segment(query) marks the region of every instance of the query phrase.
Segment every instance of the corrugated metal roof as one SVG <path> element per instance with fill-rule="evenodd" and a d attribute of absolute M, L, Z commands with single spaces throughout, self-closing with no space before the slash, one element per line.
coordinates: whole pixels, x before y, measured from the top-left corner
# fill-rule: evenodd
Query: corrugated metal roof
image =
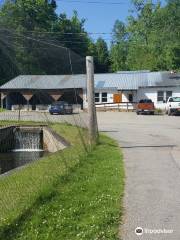
<path fill-rule="evenodd" d="M 177 87 L 175 86 L 180 86 L 180 73 L 172 74 L 168 72 L 157 72 L 156 74 L 154 73 L 149 73 L 148 76 L 148 80 L 147 84 L 144 85 L 146 86 L 139 86 L 142 87 L 159 87 L 164 86 L 169 87 L 167 86 L 172 86 Z"/>
<path fill-rule="evenodd" d="M 159 81 L 161 81 L 161 73 L 159 72 L 152 72 L 154 73 L 146 72 L 138 72 L 134 73 L 130 72 L 131 73 L 123 73 L 103 74 L 95 74 L 95 87 L 98 88 L 98 86 L 99 82 L 104 81 L 105 83 L 103 87 L 104 88 L 115 88 L 119 90 L 136 90 L 141 86 L 147 86 L 152 85 Z"/>
<path fill-rule="evenodd" d="M 75 88 L 73 87 L 80 88 L 85 88 L 86 84 L 86 75 L 21 75 L 3 85 L 0 89 L 42 89 L 40 90 L 47 89 L 62 89 Z"/>
<path fill-rule="evenodd" d="M 158 72 L 139 71 L 135 72 L 127 72 L 115 73 L 99 74 L 95 74 L 95 89 L 107 89 L 130 90 L 136 90 L 140 87 L 163 86 L 170 86 L 174 85 L 175 86 L 180 85 L 180 74 L 171 74 L 168 72 Z M 40 90 L 47 89 L 63 89 L 82 88 L 86 88 L 86 75 L 80 75 L 21 75 L 17 77 L 0 87 L 1 90 L 12 89 L 42 89 Z"/>

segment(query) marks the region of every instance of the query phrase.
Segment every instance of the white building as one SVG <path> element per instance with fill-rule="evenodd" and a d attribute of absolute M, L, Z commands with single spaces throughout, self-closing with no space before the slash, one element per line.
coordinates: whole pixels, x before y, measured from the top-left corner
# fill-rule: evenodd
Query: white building
<path fill-rule="evenodd" d="M 95 76 L 95 90 L 96 92 L 95 97 L 96 103 L 113 103 L 118 102 L 118 98 L 115 97 L 119 95 L 120 102 L 125 103 L 127 102 L 132 103 L 137 103 L 141 99 L 151 99 L 154 103 L 156 108 L 165 109 L 167 99 L 171 96 L 180 96 L 180 73 L 162 72 L 138 71 L 132 71 L 130 72 L 120 72 L 116 74 L 101 74 Z"/>
<path fill-rule="evenodd" d="M 95 100 L 98 107 L 105 105 L 111 107 L 125 107 L 127 103 L 132 108 L 136 102 L 137 102 L 141 99 L 148 98 L 152 100 L 157 108 L 164 108 L 166 100 L 170 96 L 180 96 L 180 74 L 168 72 L 133 71 L 128 72 L 124 72 L 101 74 L 95 74 Z M 86 79 L 86 75 L 20 75 L 7 83 L 0 87 L 1 97 L 1 106 L 2 106 L 8 109 L 16 109 L 16 106 L 20 105 L 26 108 L 34 110 L 42 109 L 47 109 L 50 104 L 55 101 L 66 101 L 70 103 L 79 104 L 84 108 L 87 108 Z"/>

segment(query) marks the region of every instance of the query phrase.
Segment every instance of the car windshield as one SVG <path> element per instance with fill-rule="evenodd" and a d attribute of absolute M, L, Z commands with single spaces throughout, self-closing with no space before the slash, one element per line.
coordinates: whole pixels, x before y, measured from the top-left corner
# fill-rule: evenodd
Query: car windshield
<path fill-rule="evenodd" d="M 63 102 L 56 102 L 52 104 L 52 106 L 56 106 L 63 105 L 65 103 Z"/>
<path fill-rule="evenodd" d="M 180 102 L 180 97 L 174 97 L 172 98 L 171 99 L 170 97 L 169 102 Z"/>

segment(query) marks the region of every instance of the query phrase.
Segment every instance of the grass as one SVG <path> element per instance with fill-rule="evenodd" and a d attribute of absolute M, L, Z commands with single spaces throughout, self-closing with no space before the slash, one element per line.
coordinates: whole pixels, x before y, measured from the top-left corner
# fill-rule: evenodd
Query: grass
<path fill-rule="evenodd" d="M 0 204 L 1 220 L 0 225 L 1 229 L 0 234 L 0 239 L 7 240 L 55 240 L 59 239 L 64 240 L 85 240 L 106 239 L 113 240 L 117 239 L 118 229 L 122 212 L 122 200 L 124 184 L 124 173 L 122 159 L 122 155 L 116 142 L 108 137 L 101 135 L 100 142 L 92 151 L 87 154 L 83 147 L 79 138 L 79 129 L 70 125 L 58 124 L 53 124 L 51 127 L 72 143 L 71 147 L 61 152 L 52 155 L 36 162 L 8 177 L 0 180 Z"/>
<path fill-rule="evenodd" d="M 5 110 L 6 109 L 0 108 L 0 112 L 4 112 Z"/>
<path fill-rule="evenodd" d="M 155 109 L 155 114 L 158 115 L 163 115 L 164 113 L 164 111 L 162 109 L 158 108 Z"/>

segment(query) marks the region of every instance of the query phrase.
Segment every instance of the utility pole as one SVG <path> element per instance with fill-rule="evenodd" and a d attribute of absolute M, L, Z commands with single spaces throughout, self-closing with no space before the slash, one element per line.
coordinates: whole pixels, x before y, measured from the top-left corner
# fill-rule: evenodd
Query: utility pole
<path fill-rule="evenodd" d="M 21 114 L 20 109 L 20 105 L 19 103 L 18 114 L 18 121 L 20 121 Z"/>
<path fill-rule="evenodd" d="M 86 58 L 86 62 L 87 80 L 87 92 L 88 110 L 88 123 L 90 140 L 90 144 L 92 145 L 97 143 L 98 139 L 98 131 L 97 120 L 95 103 L 95 99 L 94 82 L 94 64 L 93 57 L 91 56 L 87 56 Z"/>

